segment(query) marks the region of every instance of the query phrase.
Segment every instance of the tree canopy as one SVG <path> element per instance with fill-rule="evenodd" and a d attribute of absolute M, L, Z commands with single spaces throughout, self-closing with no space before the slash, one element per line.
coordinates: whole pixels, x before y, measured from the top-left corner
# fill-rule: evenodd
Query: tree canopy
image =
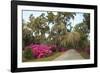
<path fill-rule="evenodd" d="M 29 19 L 30 20 L 26 23 L 25 24 L 23 20 L 23 24 L 22 28 L 23 36 L 23 40 L 24 44 L 23 48 L 26 44 L 29 44 L 33 42 L 34 43 L 43 43 L 54 44 L 60 47 L 64 47 L 75 48 L 84 46 L 86 46 L 82 44 L 86 43 L 85 44 L 89 42 L 89 39 L 88 39 L 90 31 L 90 14 L 86 13 L 83 13 L 83 17 L 84 17 L 83 21 L 81 23 L 75 24 L 75 26 L 73 27 L 71 22 L 70 21 L 71 19 L 74 20 L 77 13 L 73 12 L 57 12 L 47 11 L 45 15 L 45 13 L 41 13 L 41 15 L 36 17 L 34 16 L 36 15 L 30 14 Z M 52 26 L 51 28 L 49 27 Z"/>

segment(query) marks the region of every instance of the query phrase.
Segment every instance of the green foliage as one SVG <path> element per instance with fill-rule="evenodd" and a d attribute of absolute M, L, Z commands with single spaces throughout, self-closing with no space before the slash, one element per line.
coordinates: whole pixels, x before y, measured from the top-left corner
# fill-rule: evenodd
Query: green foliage
<path fill-rule="evenodd" d="M 80 33 L 76 32 L 71 32 L 68 34 L 67 43 L 69 45 L 71 46 L 69 47 L 76 48 L 77 48 L 78 44 L 80 40 Z"/>
<path fill-rule="evenodd" d="M 80 40 L 80 34 L 77 32 L 67 32 L 66 34 L 60 37 L 60 46 L 67 48 L 77 48 L 78 46 L 78 44 Z"/>
<path fill-rule="evenodd" d="M 29 44 L 34 42 L 34 37 L 32 35 L 32 31 L 27 27 L 23 27 L 22 31 L 22 35 L 23 39 L 22 37 L 23 45 L 23 49 L 26 45 L 30 45 Z"/>
<path fill-rule="evenodd" d="M 34 57 L 33 58 L 32 52 L 30 48 L 26 48 L 28 49 L 25 49 L 23 53 L 23 57 L 26 59 L 33 59 Z"/>
<path fill-rule="evenodd" d="M 89 30 L 90 28 L 90 14 L 88 13 L 84 13 L 83 17 L 84 15 L 84 22 L 88 27 Z"/>
<path fill-rule="evenodd" d="M 80 33 L 80 37 L 79 46 L 81 48 L 86 48 L 90 45 L 89 42 L 89 38 L 88 40 L 89 35 L 89 31 L 90 31 L 87 24 L 83 21 L 83 22 L 78 24 L 74 27 L 74 31 L 79 32 Z"/>
<path fill-rule="evenodd" d="M 81 34 L 88 34 L 90 30 L 89 30 L 87 25 L 83 22 L 78 24 L 74 27 L 74 31 L 76 31 L 80 33 Z"/>
<path fill-rule="evenodd" d="M 48 24 L 53 23 L 54 25 L 54 21 L 55 15 L 51 12 L 47 12 L 48 15 L 47 16 Z"/>

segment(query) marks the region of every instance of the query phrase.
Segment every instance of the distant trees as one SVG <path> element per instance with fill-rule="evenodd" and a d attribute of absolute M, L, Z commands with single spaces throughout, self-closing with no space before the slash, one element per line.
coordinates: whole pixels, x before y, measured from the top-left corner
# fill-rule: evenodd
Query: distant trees
<path fill-rule="evenodd" d="M 32 34 L 33 32 L 31 31 L 33 30 L 28 27 L 27 26 L 27 25 L 24 21 L 23 19 L 22 30 L 22 40 L 23 44 L 22 42 L 23 49 L 26 45 L 30 45 L 29 44 L 34 42 L 34 39 Z"/>
<path fill-rule="evenodd" d="M 27 43 L 30 44 L 30 42 L 37 43 L 43 43 L 54 44 L 58 46 L 58 47 L 75 48 L 79 47 L 81 45 L 80 42 L 82 42 L 82 44 L 87 41 L 88 41 L 88 39 L 90 28 L 90 15 L 86 13 L 83 14 L 84 18 L 83 22 L 78 24 L 74 27 L 72 27 L 72 25 L 70 21 L 71 19 L 74 20 L 74 18 L 76 14 L 77 13 L 69 12 L 55 12 L 49 11 L 45 14 L 46 13 L 41 13 L 41 15 L 37 17 L 33 17 L 35 16 L 31 14 L 29 17 L 29 22 L 25 23 L 23 21 L 22 33 L 23 31 L 23 42 L 25 46 Z M 49 27 L 52 25 L 52 28 Z M 68 28 L 69 26 L 69 30 Z"/>
<path fill-rule="evenodd" d="M 54 24 L 50 32 L 50 35 L 53 41 L 55 41 L 52 43 L 60 47 L 62 46 L 65 47 L 67 46 L 67 41 L 66 43 L 67 38 L 66 36 L 68 33 L 68 29 L 67 28 L 69 25 L 71 29 L 71 24 L 68 23 L 71 18 L 74 19 L 74 17 L 75 13 L 65 12 L 57 12 L 55 16 L 52 12 L 49 12 L 48 16 L 49 18 L 47 19 L 51 21 L 48 22 L 52 22 L 50 23 Z M 51 15 L 51 16 L 50 17 L 50 15 Z M 65 39 L 65 37 L 66 37 L 66 38 Z"/>
<path fill-rule="evenodd" d="M 79 47 L 84 48 L 91 46 L 90 45 L 89 35 L 90 31 L 90 14 L 86 13 L 83 14 L 84 17 L 83 22 L 82 22 L 78 24 L 74 27 L 74 31 L 81 33 L 80 34 L 80 36 Z"/>
<path fill-rule="evenodd" d="M 89 30 L 90 28 L 90 14 L 89 13 L 85 13 L 83 14 L 84 18 L 84 22 L 88 27 Z"/>

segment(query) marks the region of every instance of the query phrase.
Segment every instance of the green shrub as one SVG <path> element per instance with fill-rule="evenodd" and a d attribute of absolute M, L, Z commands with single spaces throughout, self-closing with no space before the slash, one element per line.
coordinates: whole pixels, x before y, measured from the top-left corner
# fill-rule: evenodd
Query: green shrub
<path fill-rule="evenodd" d="M 23 53 L 23 55 L 25 59 L 30 59 L 34 58 L 34 57 L 30 48 L 26 49 L 25 49 Z"/>

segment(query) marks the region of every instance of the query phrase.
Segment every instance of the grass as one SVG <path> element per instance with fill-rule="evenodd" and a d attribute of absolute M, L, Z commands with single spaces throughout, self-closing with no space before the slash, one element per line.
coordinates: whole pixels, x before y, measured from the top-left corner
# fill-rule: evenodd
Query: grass
<path fill-rule="evenodd" d="M 90 54 L 86 53 L 83 49 L 76 49 L 76 51 L 80 53 L 81 56 L 85 59 L 90 59 Z"/>
<path fill-rule="evenodd" d="M 83 51 L 80 51 L 80 55 L 84 58 L 86 59 L 90 59 L 90 55 Z"/>
<path fill-rule="evenodd" d="M 22 61 L 25 62 L 32 62 L 35 61 L 33 62 L 45 61 L 51 61 L 58 57 L 59 56 L 65 52 L 56 52 L 51 55 L 51 56 L 43 58 L 36 59 L 24 60 Z"/>

